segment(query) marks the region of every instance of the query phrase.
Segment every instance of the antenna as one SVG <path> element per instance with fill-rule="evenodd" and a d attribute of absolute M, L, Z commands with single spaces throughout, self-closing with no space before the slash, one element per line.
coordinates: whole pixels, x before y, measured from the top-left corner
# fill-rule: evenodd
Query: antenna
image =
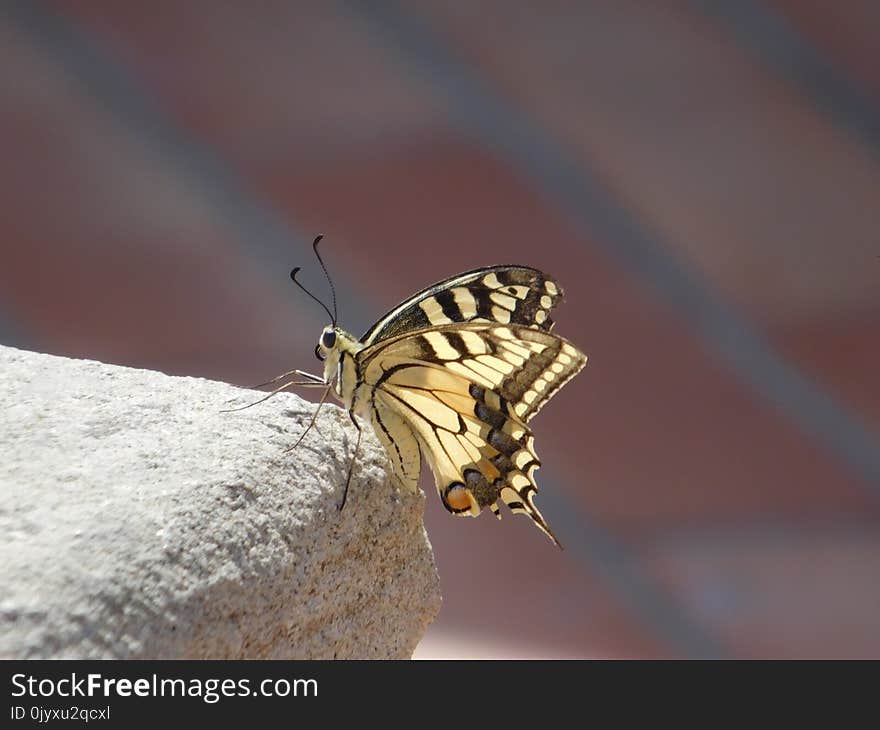
<path fill-rule="evenodd" d="M 337 317 L 337 304 L 335 290 L 332 280 L 318 250 L 318 245 L 323 238 L 323 234 L 316 237 L 313 243 L 313 250 L 323 270 L 331 290 L 333 309 L 333 314 L 332 318 L 334 326 L 336 325 Z"/>
<path fill-rule="evenodd" d="M 318 250 L 318 245 L 323 238 L 323 234 L 316 237 L 313 243 L 313 249 L 318 260 L 326 277 L 331 289 L 333 310 L 332 314 L 326 304 L 304 287 L 301 282 L 297 280 L 296 276 L 302 267 L 297 267 L 292 270 L 290 276 L 294 283 L 321 306 L 327 313 L 330 316 L 333 327 L 337 326 L 337 305 L 335 291 L 331 278 Z"/>
<path fill-rule="evenodd" d="M 290 276 L 294 283 L 298 286 L 310 297 L 323 307 L 324 309 L 330 317 L 334 328 L 336 325 L 336 319 L 324 303 L 302 285 L 296 278 L 297 273 L 301 270 L 301 267 L 296 267 L 291 272 Z"/>

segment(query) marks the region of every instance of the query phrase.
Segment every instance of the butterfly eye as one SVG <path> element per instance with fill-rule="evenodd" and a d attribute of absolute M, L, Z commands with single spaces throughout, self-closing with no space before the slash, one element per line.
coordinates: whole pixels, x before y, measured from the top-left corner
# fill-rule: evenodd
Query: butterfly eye
<path fill-rule="evenodd" d="M 325 358 L 322 354 L 320 350 L 320 345 L 316 345 L 315 350 L 315 355 L 318 360 L 323 361 L 325 360 Z"/>
<path fill-rule="evenodd" d="M 333 330 L 329 330 L 324 332 L 323 331 L 321 344 L 327 349 L 331 349 L 335 346 L 336 342 L 336 334 Z"/>

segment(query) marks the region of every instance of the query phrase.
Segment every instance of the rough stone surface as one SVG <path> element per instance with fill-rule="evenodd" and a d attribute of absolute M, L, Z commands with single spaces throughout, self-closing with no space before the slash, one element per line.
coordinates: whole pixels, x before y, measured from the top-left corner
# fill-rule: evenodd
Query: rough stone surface
<path fill-rule="evenodd" d="M 255 400 L 255 393 L 225 384 L 0 347 L 0 656 L 8 658 L 408 658 L 440 606 L 439 584 L 422 520 L 424 497 L 398 494 L 385 476 L 386 462 L 380 446 L 366 428 L 345 509 L 337 509 L 356 433 L 339 407 L 325 405 L 317 425 L 296 450 L 286 452 L 308 422 L 315 406 L 287 393 L 239 413 L 219 412 Z"/>

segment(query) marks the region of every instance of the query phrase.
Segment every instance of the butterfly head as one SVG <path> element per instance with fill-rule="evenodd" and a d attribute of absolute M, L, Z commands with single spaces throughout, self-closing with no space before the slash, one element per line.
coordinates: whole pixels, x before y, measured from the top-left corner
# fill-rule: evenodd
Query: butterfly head
<path fill-rule="evenodd" d="M 328 325 L 322 331 L 315 349 L 315 355 L 318 360 L 324 362 L 324 378 L 326 382 L 330 382 L 336 375 L 338 370 L 341 353 L 339 347 L 341 341 L 338 328 L 334 325 Z"/>
<path fill-rule="evenodd" d="M 346 354 L 353 357 L 364 347 L 356 338 L 336 325 L 326 325 L 322 331 L 315 349 L 316 358 L 324 363 L 324 380 L 328 383 L 334 383 L 338 394 L 342 395 L 341 390 L 341 372 Z"/>
<path fill-rule="evenodd" d="M 334 325 L 328 325 L 322 332 L 315 350 L 316 357 L 321 361 L 326 361 L 328 354 L 332 351 L 336 349 L 338 340 L 337 329 Z"/>

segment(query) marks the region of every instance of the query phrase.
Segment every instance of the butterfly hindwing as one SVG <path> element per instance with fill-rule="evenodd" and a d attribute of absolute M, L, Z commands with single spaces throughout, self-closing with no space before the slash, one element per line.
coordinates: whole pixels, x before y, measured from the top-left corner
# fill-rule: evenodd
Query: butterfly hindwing
<path fill-rule="evenodd" d="M 371 397 L 374 426 L 388 451 L 395 470 L 417 479 L 417 465 L 402 455 L 414 453 L 412 442 L 416 439 L 434 471 L 437 489 L 446 508 L 456 514 L 476 515 L 487 506 L 500 518 L 499 503 L 503 502 L 514 512 L 527 513 L 541 530 L 557 541 L 532 500 L 537 489 L 533 474 L 540 465 L 534 450 L 534 438 L 526 423 L 555 392 L 583 366 L 586 357 L 564 339 L 537 328 L 472 321 L 467 323 L 435 326 L 382 341 L 361 351 L 358 358 L 359 388 L 356 398 Z M 396 443 L 395 432 L 402 434 L 403 445 Z"/>
<path fill-rule="evenodd" d="M 549 332 L 554 324 L 548 313 L 563 299 L 563 291 L 557 283 L 538 270 L 526 266 L 504 265 L 473 270 L 442 281 L 414 295 L 383 316 L 361 339 L 362 344 L 369 345 L 408 332 L 456 323 L 483 322 L 529 326 Z"/>
<path fill-rule="evenodd" d="M 387 454 L 392 466 L 392 473 L 399 486 L 410 492 L 417 493 L 421 460 L 418 442 L 415 435 L 405 419 L 400 415 L 399 410 L 388 404 L 384 398 L 376 396 L 372 401 L 369 415 L 375 431 Z"/>
<path fill-rule="evenodd" d="M 515 416 L 525 423 L 529 421 L 563 384 L 580 371 L 586 360 L 585 356 L 563 338 L 526 327 L 499 327 L 492 327 L 488 335 L 483 339 L 485 346 L 492 348 L 491 353 L 475 354 L 470 352 L 454 366 L 466 375 L 483 376 L 483 380 L 475 381 L 497 393 L 512 409 Z M 441 330 L 440 335 L 453 338 L 456 332 L 445 333 Z M 503 377 L 499 379 L 492 370 L 502 373 Z"/>

